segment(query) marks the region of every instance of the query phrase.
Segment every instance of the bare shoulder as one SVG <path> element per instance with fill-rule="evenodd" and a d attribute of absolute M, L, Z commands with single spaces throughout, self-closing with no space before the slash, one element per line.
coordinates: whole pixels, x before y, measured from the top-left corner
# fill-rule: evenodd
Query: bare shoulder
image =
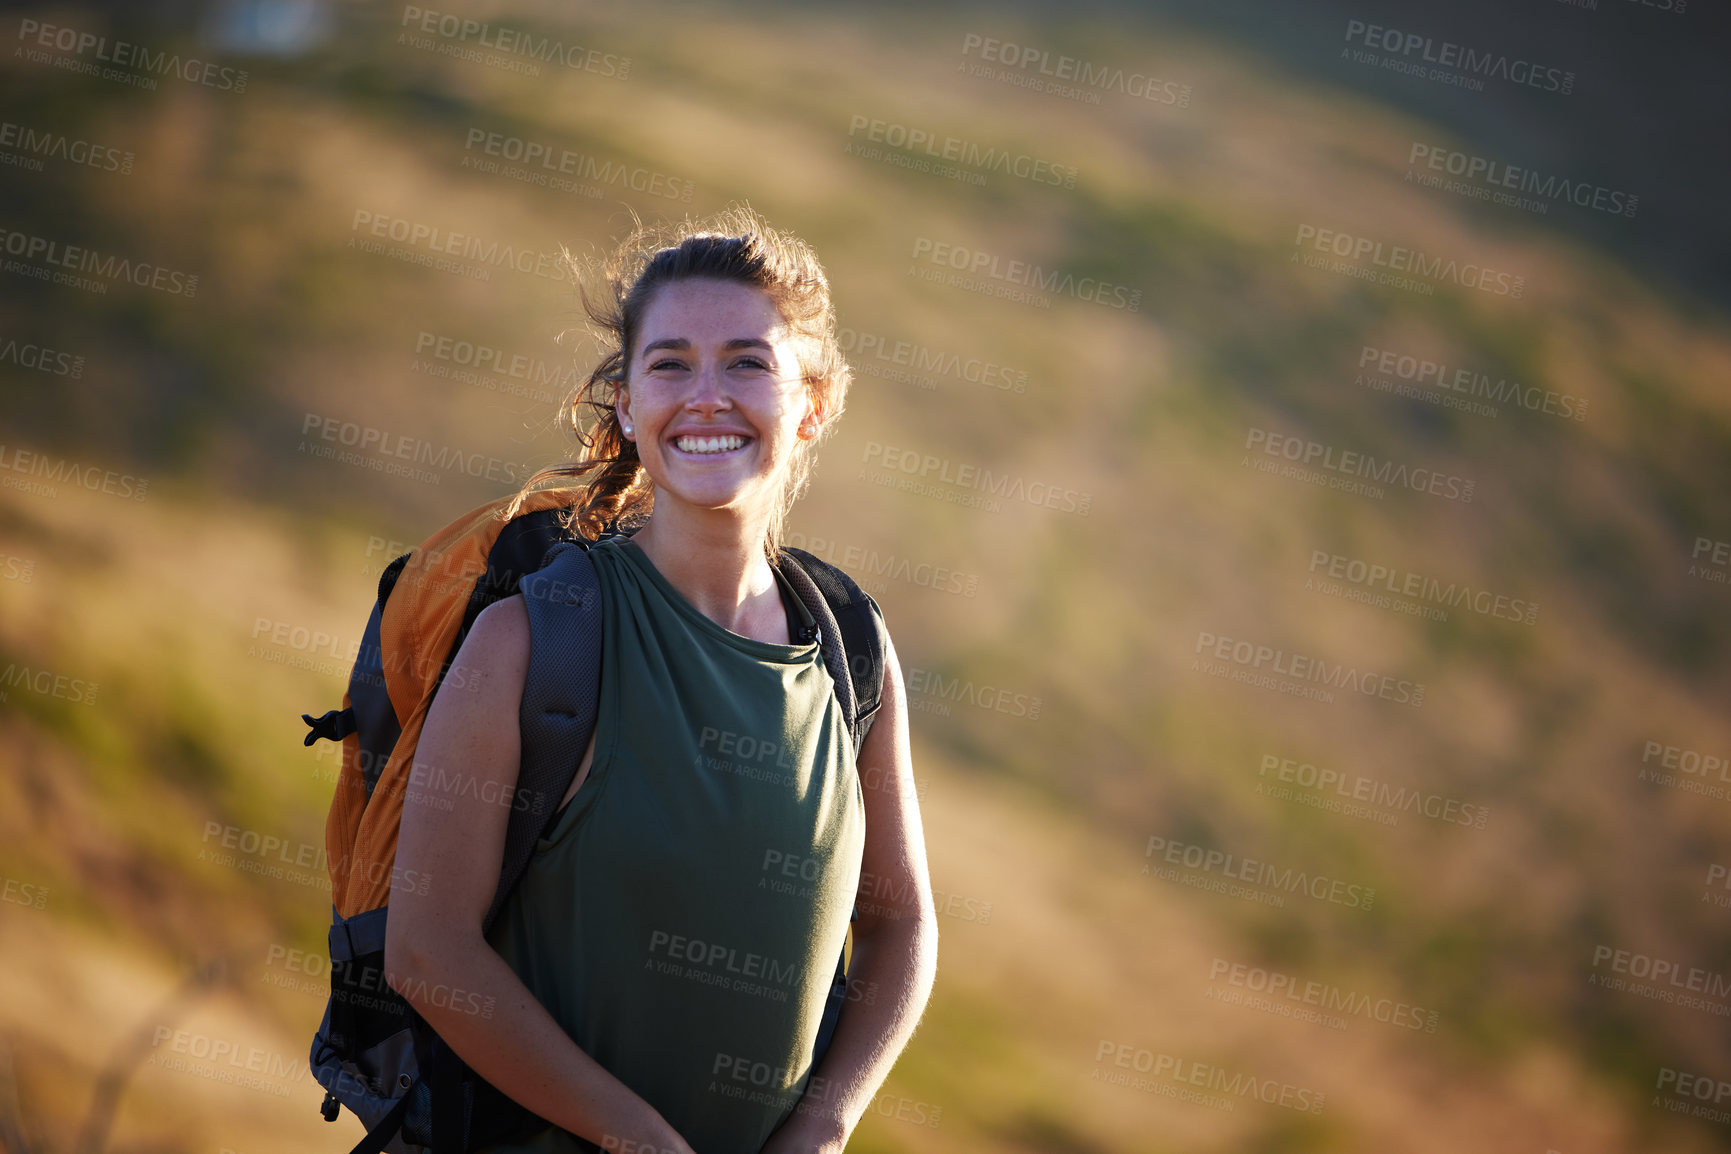
<path fill-rule="evenodd" d="M 446 714 L 453 719 L 495 719 L 503 714 L 513 717 L 522 697 L 530 661 L 531 639 L 528 613 L 521 595 L 513 595 L 491 604 L 479 614 L 451 662 L 434 705 L 434 714 Z"/>
<path fill-rule="evenodd" d="M 519 665 L 526 670 L 531 648 L 530 622 L 524 598 L 518 593 L 491 604 L 478 615 L 458 655 L 459 660 L 466 656 L 474 664 L 487 666 L 500 674 Z"/>
<path fill-rule="evenodd" d="M 493 603 L 482 611 L 471 628 L 466 644 L 480 635 L 486 647 L 508 653 L 520 647 L 526 652 L 530 638 L 529 620 L 525 601 L 521 594 L 514 594 Z"/>

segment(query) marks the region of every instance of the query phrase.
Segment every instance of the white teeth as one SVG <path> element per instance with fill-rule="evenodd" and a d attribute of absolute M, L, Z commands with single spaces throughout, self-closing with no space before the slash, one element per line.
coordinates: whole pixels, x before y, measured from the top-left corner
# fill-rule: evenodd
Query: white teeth
<path fill-rule="evenodd" d="M 689 453 L 714 453 L 730 451 L 742 447 L 745 443 L 745 438 L 737 435 L 723 435 L 725 436 L 701 437 L 686 436 L 678 438 L 675 443 L 680 450 Z"/>

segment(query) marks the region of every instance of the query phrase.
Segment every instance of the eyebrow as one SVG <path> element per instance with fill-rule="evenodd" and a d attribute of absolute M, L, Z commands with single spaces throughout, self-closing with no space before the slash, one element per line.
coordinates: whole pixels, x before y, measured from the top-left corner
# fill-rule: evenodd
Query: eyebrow
<path fill-rule="evenodd" d="M 664 338 L 645 345 L 641 351 L 642 356 L 661 349 L 669 349 L 688 352 L 692 345 L 686 338 Z M 736 338 L 726 343 L 724 349 L 728 351 L 747 348 L 755 348 L 773 352 L 773 347 L 766 341 L 755 338 Z"/>

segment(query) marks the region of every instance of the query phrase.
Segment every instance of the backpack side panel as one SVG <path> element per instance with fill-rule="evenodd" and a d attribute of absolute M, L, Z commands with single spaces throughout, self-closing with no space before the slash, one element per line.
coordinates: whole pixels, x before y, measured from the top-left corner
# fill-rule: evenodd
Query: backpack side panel
<path fill-rule="evenodd" d="M 329 935 L 333 993 L 313 1041 L 310 1060 L 315 1079 L 335 1098 L 352 1111 L 370 1132 L 390 1113 L 406 1090 L 416 1077 L 412 1009 L 383 983 L 382 960 L 386 906 L 334 923 Z M 411 1148 L 397 1137 L 383 1147 L 390 1154 L 408 1154 Z"/>

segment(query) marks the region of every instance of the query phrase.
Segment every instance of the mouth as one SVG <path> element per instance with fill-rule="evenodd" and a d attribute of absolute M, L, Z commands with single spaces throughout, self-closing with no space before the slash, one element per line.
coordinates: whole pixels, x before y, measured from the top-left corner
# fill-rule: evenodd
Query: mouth
<path fill-rule="evenodd" d="M 724 434 L 713 436 L 699 436 L 687 435 L 674 438 L 670 445 L 682 456 L 709 460 L 726 458 L 741 452 L 751 444 L 752 439 L 736 434 Z"/>

